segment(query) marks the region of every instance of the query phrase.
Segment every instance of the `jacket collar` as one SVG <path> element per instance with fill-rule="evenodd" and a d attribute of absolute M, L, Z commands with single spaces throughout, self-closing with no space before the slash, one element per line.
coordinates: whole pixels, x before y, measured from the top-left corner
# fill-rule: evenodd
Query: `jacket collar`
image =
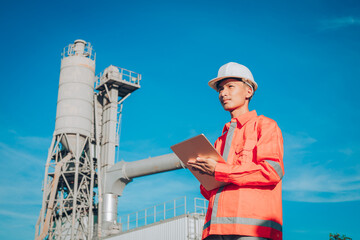
<path fill-rule="evenodd" d="M 248 121 L 258 116 L 255 110 L 252 110 L 236 118 L 232 118 L 230 122 L 226 123 L 225 127 L 223 132 L 227 131 L 229 129 L 231 122 L 235 122 L 235 121 L 239 124 L 236 124 L 240 127 L 244 126 Z"/>

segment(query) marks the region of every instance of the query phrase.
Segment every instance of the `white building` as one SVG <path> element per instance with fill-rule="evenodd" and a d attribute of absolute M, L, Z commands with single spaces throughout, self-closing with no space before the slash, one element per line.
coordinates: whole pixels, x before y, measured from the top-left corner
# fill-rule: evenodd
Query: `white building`
<path fill-rule="evenodd" d="M 207 202 L 205 199 L 194 198 L 194 203 L 195 207 L 193 213 L 186 212 L 186 197 L 178 199 L 158 205 L 133 213 L 120 217 L 120 220 L 122 228 L 122 232 L 103 239 L 114 240 L 194 240 L 199 240 L 201 239 L 203 227 L 205 219 L 205 214 Z"/>

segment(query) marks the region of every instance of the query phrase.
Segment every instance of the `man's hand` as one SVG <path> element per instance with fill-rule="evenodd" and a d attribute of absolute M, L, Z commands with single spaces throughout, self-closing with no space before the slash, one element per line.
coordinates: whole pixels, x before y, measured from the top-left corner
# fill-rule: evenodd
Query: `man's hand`
<path fill-rule="evenodd" d="M 197 157 L 196 159 L 192 159 L 187 162 L 192 168 L 202 173 L 207 174 L 213 176 L 215 172 L 215 168 L 217 163 L 217 161 L 211 158 L 205 158 Z"/>

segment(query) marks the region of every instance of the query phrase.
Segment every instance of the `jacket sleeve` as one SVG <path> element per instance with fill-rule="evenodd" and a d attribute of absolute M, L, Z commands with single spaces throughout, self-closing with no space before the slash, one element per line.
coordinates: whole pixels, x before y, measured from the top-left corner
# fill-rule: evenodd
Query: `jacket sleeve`
<path fill-rule="evenodd" d="M 237 163 L 232 165 L 225 163 L 217 163 L 215 170 L 215 179 L 219 181 L 235 184 L 241 186 L 264 186 L 275 185 L 280 182 L 284 174 L 283 159 L 283 141 L 281 131 L 274 120 L 264 122 L 258 129 L 258 140 L 251 154 L 246 157 L 250 158 L 245 161 L 234 161 Z"/>

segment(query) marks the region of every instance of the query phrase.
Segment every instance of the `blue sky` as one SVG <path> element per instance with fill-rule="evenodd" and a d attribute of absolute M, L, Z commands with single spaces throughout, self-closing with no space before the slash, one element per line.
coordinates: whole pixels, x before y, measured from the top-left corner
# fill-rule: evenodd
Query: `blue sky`
<path fill-rule="evenodd" d="M 360 142 L 359 138 L 360 98 L 358 91 L 360 84 L 360 5 L 358 1 L 267 1 L 263 0 L 209 1 L 36 1 L 2 1 L 0 10 L 1 54 L 0 63 L 2 90 L 0 96 L 0 165 L 0 239 L 28 239 L 34 237 L 34 228 L 41 206 L 42 194 L 41 190 L 47 152 L 54 129 L 61 53 L 63 48 L 77 39 L 83 39 L 92 43 L 97 55 L 96 74 L 111 64 L 143 74 L 142 87 L 124 102 L 119 159 L 132 161 L 169 153 L 171 145 L 202 132 L 213 142 L 221 133 L 222 127 L 231 117 L 223 111 L 217 99 L 217 94 L 207 86 L 207 81 L 215 77 L 220 66 L 231 61 L 238 62 L 250 68 L 259 87 L 249 107 L 277 121 L 283 133 L 285 148 L 285 176 L 283 181 L 284 239 L 328 239 L 329 232 L 337 232 L 358 239 L 360 235 L 357 225 L 360 213 Z M 126 187 L 123 196 L 119 198 L 119 215 L 128 213 L 185 195 L 189 198 L 200 197 L 197 181 L 185 169 L 136 179 Z"/>

